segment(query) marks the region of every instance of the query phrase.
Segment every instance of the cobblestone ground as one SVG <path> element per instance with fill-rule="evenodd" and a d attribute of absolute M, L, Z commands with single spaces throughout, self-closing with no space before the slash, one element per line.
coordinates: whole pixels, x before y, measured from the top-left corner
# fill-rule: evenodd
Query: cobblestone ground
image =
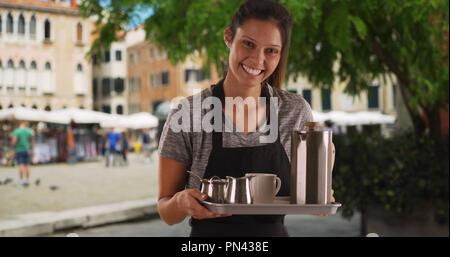
<path fill-rule="evenodd" d="M 54 164 L 31 166 L 30 179 L 31 184 L 27 187 L 18 186 L 19 175 L 18 167 L 0 167 L 0 220 L 19 214 L 49 211 L 58 211 L 77 208 L 153 197 L 157 197 L 158 189 L 158 157 L 155 151 L 150 161 L 146 161 L 136 154 L 129 154 L 129 162 L 128 166 L 105 167 L 104 160 L 93 162 L 80 162 L 73 165 L 65 164 Z M 6 180 L 13 180 L 5 185 Z M 36 186 L 37 180 L 41 182 Z"/>

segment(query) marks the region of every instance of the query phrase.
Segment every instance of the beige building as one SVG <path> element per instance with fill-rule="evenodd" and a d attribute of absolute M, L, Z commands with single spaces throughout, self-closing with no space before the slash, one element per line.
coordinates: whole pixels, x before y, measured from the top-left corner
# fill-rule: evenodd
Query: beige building
<path fill-rule="evenodd" d="M 202 64 L 202 58 L 195 56 L 188 57 L 184 63 L 178 63 L 174 65 L 168 60 L 166 52 L 147 41 L 143 41 L 131 46 L 127 49 L 128 71 L 128 95 L 129 113 L 144 112 L 154 112 L 158 105 L 166 101 L 170 101 L 176 97 L 185 97 L 193 94 L 195 89 L 201 90 L 217 82 L 218 76 L 215 68 L 213 66 L 209 74 L 207 74 L 201 70 Z"/>
<path fill-rule="evenodd" d="M 361 92 L 358 96 L 354 96 L 344 93 L 344 91 L 346 84 L 336 82 L 332 88 L 332 90 L 326 89 L 314 88 L 305 78 L 299 77 L 295 82 L 291 78 L 286 84 L 286 90 L 300 94 L 310 103 L 312 109 L 316 111 L 325 112 L 336 110 L 349 112 L 368 111 L 374 111 L 392 115 L 396 115 L 396 105 L 398 94 L 396 84 L 389 81 L 386 84 L 382 79 L 378 80 L 374 80 L 368 92 Z"/>
<path fill-rule="evenodd" d="M 68 107 L 92 109 L 92 97 L 91 82 L 92 72 L 91 66 L 85 57 L 90 47 L 90 39 L 93 23 L 89 20 L 84 18 L 79 14 L 76 0 L 66 1 L 55 0 L 51 1 L 31 0 L 0 0 L 0 108 L 4 108 L 22 106 L 31 108 L 53 110 Z"/>

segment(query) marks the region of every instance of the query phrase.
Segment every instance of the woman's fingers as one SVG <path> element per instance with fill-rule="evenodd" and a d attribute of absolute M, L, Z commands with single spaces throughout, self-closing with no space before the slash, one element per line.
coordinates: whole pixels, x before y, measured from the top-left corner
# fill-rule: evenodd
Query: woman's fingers
<path fill-rule="evenodd" d="M 188 193 L 190 197 L 188 205 L 188 211 L 187 209 L 188 214 L 197 219 L 201 219 L 214 218 L 229 216 L 231 215 L 228 215 L 216 214 L 210 211 L 201 205 L 198 200 L 202 200 L 203 201 L 207 199 L 207 195 L 203 194 L 197 189 L 188 189 L 187 193 Z"/>

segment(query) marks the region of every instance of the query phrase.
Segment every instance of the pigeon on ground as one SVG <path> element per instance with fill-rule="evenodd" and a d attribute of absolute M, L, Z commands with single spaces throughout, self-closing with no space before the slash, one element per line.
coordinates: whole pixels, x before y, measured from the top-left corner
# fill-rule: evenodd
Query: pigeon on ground
<path fill-rule="evenodd" d="M 40 179 L 38 179 L 35 181 L 35 185 L 38 186 L 39 186 L 40 182 Z"/>
<path fill-rule="evenodd" d="M 6 178 L 4 182 L 2 183 L 6 185 L 7 184 L 13 181 L 11 178 Z"/>
<path fill-rule="evenodd" d="M 59 187 L 57 186 L 50 186 L 50 189 L 53 191 L 57 190 Z"/>

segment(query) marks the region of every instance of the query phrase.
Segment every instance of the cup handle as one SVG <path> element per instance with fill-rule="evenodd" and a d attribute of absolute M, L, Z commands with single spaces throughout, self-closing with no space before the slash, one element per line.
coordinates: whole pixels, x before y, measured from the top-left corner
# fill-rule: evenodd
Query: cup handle
<path fill-rule="evenodd" d="M 276 185 L 275 194 L 276 196 L 281 188 L 281 179 L 278 177 L 276 177 Z"/>

